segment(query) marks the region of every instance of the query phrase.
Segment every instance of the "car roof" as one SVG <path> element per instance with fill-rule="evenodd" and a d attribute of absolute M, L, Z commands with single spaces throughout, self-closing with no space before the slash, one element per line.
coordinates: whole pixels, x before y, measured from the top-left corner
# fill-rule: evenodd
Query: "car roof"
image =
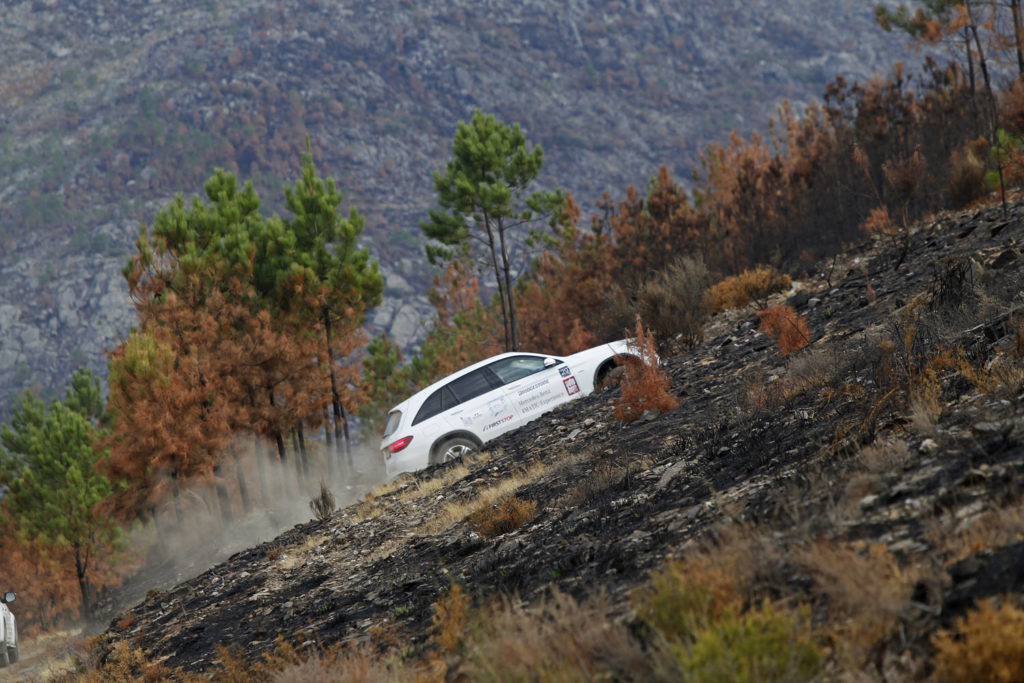
<path fill-rule="evenodd" d="M 445 377 L 422 389 L 392 408 L 389 412 L 400 411 L 404 413 L 414 410 L 435 391 L 455 379 L 503 358 L 519 356 L 529 356 L 561 359 L 561 357 L 550 354 L 520 351 L 502 353 L 477 362 Z"/>

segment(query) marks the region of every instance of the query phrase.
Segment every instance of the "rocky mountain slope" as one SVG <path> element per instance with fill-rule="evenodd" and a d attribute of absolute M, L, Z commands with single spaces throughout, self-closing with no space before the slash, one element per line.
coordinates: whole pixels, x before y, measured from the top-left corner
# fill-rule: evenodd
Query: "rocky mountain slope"
<path fill-rule="evenodd" d="M 218 666 L 217 644 L 227 645 L 251 661 L 277 648 L 279 638 L 302 649 L 342 642 L 392 643 L 409 657 L 436 649 L 432 605 L 457 582 L 481 605 L 500 594 L 536 607 L 554 587 L 582 602 L 603 594 L 606 617 L 641 632 L 632 596 L 668 558 L 691 558 L 711 547 L 718 559 L 732 557 L 749 581 L 751 595 L 807 605 L 828 660 L 829 677 L 855 672 L 872 680 L 915 679 L 930 676 L 931 637 L 986 596 L 1007 595 L 1010 602 L 1024 603 L 1024 506 L 1019 495 L 1024 478 L 1024 319 L 1020 306 L 1024 201 L 1005 213 L 998 206 L 938 217 L 903 236 L 870 242 L 821 266 L 819 276 L 795 284 L 785 299 L 809 321 L 813 343 L 787 357 L 759 330 L 753 306 L 719 314 L 706 326 L 704 344 L 665 363 L 680 407 L 634 424 L 620 424 L 611 416 L 617 388 L 574 402 L 491 444 L 486 454 L 403 477 L 324 520 L 302 524 L 173 588 L 154 590 L 140 604 L 112 617 L 102 653 L 121 640 L 150 653 L 152 660 L 186 671 L 210 671 Z M 464 518 L 475 503 L 494 499 L 498 491 L 538 503 L 532 518 L 519 528 L 488 539 Z"/>
<path fill-rule="evenodd" d="M 321 170 L 337 178 L 349 201 L 367 217 L 366 242 L 387 273 L 387 301 L 370 316 L 373 330 L 385 329 L 406 348 L 422 337 L 429 279 L 417 224 L 435 200 L 430 173 L 444 166 L 456 124 L 478 107 L 522 125 L 530 141 L 546 148 L 544 185 L 569 188 L 587 211 L 605 190 L 621 198 L 628 184 L 642 186 L 661 163 L 687 179 L 706 143 L 726 140 L 729 130 L 762 130 L 786 97 L 799 106 L 817 98 L 836 74 L 863 81 L 906 55 L 902 39 L 882 33 L 872 22 L 870 5 L 855 0 L 711 1 L 676 3 L 659 0 L 550 0 L 515 3 L 445 0 L 356 3 L 344 1 L 253 3 L 239 0 L 88 2 L 81 0 L 27 0 L 5 4 L 0 32 L 0 419 L 5 415 L 11 395 L 28 386 L 46 392 L 63 386 L 74 367 L 84 364 L 103 374 L 104 354 L 125 335 L 134 318 L 118 273 L 138 231 L 175 192 L 194 196 L 217 165 L 254 181 L 269 210 L 281 211 L 281 185 L 295 180 L 308 135 Z"/>

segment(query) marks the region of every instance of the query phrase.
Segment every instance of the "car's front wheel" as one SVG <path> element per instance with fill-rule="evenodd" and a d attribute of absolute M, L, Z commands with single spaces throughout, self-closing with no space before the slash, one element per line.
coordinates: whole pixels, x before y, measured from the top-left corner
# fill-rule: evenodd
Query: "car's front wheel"
<path fill-rule="evenodd" d="M 458 459 L 478 449 L 477 444 L 473 441 L 465 437 L 454 437 L 443 442 L 435 449 L 431 459 L 431 464 L 437 464 Z"/>
<path fill-rule="evenodd" d="M 4 644 L 0 640 L 0 668 L 7 667 L 11 662 L 9 655 L 9 648 L 2 645 Z"/>
<path fill-rule="evenodd" d="M 19 659 L 19 654 L 18 647 L 16 644 L 15 646 L 6 648 L 7 649 L 8 657 L 10 663 L 16 663 Z"/>

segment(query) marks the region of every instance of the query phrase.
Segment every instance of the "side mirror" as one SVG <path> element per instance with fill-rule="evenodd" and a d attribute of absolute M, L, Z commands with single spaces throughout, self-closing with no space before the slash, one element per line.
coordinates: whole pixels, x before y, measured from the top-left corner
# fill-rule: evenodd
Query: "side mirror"
<path fill-rule="evenodd" d="M 558 360 L 552 357 L 546 357 L 543 362 L 544 368 L 550 368 L 558 364 Z"/>
<path fill-rule="evenodd" d="M 3 595 L 2 602 L 5 603 L 10 603 L 15 601 L 16 597 L 16 593 L 9 591 Z"/>

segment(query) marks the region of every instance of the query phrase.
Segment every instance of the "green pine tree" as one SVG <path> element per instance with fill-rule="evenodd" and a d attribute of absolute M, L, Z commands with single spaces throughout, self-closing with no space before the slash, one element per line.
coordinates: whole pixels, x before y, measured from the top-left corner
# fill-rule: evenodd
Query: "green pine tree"
<path fill-rule="evenodd" d="M 481 257 L 493 271 L 497 281 L 504 328 L 506 350 L 519 350 L 519 332 L 514 300 L 512 295 L 516 269 L 525 261 L 519 250 L 527 225 L 547 217 L 556 223 L 565 204 L 561 191 L 526 193 L 537 178 L 543 165 L 543 152 L 540 146 L 530 147 L 518 124 L 510 126 L 500 122 L 492 115 L 476 110 L 470 123 L 460 122 L 454 137 L 451 159 L 444 173 L 434 172 L 434 182 L 439 198 L 439 208 L 429 211 L 429 220 L 420 224 L 426 236 L 434 242 L 427 245 L 426 252 L 431 264 L 481 252 Z"/>
<path fill-rule="evenodd" d="M 84 616 L 91 617 L 94 604 L 93 586 L 91 580 L 98 554 L 114 545 L 118 538 L 118 530 L 111 520 L 95 511 L 96 506 L 113 492 L 112 484 L 97 468 L 97 462 L 107 456 L 107 451 L 97 451 L 96 445 L 101 435 L 82 411 L 97 384 L 93 383 L 90 372 L 76 373 L 77 384 L 68 390 L 69 404 L 55 400 L 46 411 L 37 397 L 26 391 L 15 410 L 11 428 L 5 425 L 0 432 L 4 448 L 0 450 L 0 483 L 8 489 L 3 503 L 17 523 L 20 532 L 63 550 L 63 556 L 74 565 L 81 594 Z"/>

